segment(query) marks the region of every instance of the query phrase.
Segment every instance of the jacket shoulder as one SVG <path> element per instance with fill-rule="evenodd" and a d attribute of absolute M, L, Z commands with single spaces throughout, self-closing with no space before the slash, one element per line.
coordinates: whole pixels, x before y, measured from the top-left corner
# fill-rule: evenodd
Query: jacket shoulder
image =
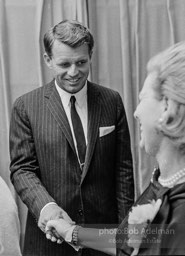
<path fill-rule="evenodd" d="M 52 82 L 37 88 L 20 96 L 14 101 L 14 105 L 20 104 L 22 102 L 31 102 L 29 101 L 35 102 L 42 99 L 47 91 L 52 90 L 50 89 L 54 86 L 54 82 L 53 84 Z"/>
<path fill-rule="evenodd" d="M 100 85 L 95 83 L 89 82 L 89 86 L 93 86 L 91 87 L 102 95 L 105 96 L 107 96 L 105 95 L 112 97 L 110 96 L 115 97 L 119 97 L 117 96 L 121 97 L 120 96 L 119 92 L 116 91 L 110 88 Z"/>

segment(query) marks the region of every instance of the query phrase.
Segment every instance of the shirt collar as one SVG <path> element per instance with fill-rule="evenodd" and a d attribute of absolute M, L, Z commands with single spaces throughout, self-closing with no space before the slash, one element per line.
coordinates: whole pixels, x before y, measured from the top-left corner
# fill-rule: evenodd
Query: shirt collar
<path fill-rule="evenodd" d="M 58 92 L 61 98 L 64 108 L 66 108 L 70 103 L 70 99 L 72 95 L 74 95 L 76 99 L 76 102 L 81 109 L 84 103 L 87 99 L 87 80 L 84 87 L 78 92 L 74 94 L 71 94 L 60 88 L 57 83 L 55 79 L 55 85 Z"/>

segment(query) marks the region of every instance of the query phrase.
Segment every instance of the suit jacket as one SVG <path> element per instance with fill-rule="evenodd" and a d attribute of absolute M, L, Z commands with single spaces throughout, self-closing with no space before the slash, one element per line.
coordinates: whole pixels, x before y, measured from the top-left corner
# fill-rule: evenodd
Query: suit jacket
<path fill-rule="evenodd" d="M 37 222 L 42 207 L 49 202 L 55 202 L 66 211 L 73 220 L 80 224 L 115 224 L 123 218 L 132 204 L 134 197 L 134 190 L 132 162 L 129 131 L 123 104 L 120 96 L 117 92 L 89 82 L 87 84 L 88 124 L 88 140 L 85 164 L 82 175 L 76 153 L 69 124 L 58 93 L 55 87 L 54 80 L 52 82 L 26 94 L 17 99 L 13 107 L 10 126 L 10 131 L 11 179 L 17 192 L 29 209 L 26 228 L 24 255 L 30 256 L 45 255 L 77 255 L 77 252 L 66 243 L 59 245 L 47 240 L 44 233 L 37 228 Z M 108 127 L 111 126 L 116 126 L 112 132 L 100 137 L 100 127 Z M 102 254 L 92 250 L 87 251 L 87 255 L 102 255 Z"/>

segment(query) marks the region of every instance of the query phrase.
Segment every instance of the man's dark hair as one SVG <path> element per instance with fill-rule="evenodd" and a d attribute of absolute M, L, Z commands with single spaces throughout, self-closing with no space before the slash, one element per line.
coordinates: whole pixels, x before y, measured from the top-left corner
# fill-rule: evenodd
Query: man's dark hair
<path fill-rule="evenodd" d="M 45 51 L 50 58 L 52 57 L 52 48 L 55 40 L 59 40 L 58 41 L 67 45 L 74 48 L 78 47 L 84 44 L 87 44 L 89 49 L 89 54 L 91 57 L 93 46 L 94 48 L 94 40 L 92 35 L 88 28 L 84 27 L 80 22 L 73 20 L 64 20 L 59 23 L 53 27 L 44 35 L 44 39 L 43 39 Z"/>

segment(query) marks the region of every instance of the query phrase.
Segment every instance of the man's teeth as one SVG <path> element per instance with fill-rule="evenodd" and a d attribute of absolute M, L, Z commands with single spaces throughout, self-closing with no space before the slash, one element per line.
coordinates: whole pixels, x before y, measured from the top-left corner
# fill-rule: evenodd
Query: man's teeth
<path fill-rule="evenodd" d="M 67 80 L 70 82 L 76 82 L 80 79 L 69 79 L 71 80 Z"/>

